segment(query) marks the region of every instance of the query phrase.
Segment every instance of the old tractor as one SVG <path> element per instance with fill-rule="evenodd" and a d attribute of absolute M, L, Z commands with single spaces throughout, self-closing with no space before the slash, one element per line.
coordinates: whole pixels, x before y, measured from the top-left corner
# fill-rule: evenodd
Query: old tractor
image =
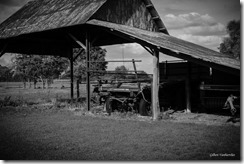
<path fill-rule="evenodd" d="M 151 115 L 151 109 L 150 111 L 151 101 L 151 88 L 150 83 L 144 83 L 144 85 L 143 86 L 139 88 L 137 84 L 135 86 L 135 81 L 121 81 L 116 83 L 112 82 L 108 84 L 109 83 L 101 83 L 94 88 L 94 92 L 96 92 L 99 98 L 98 97 L 99 101 L 100 104 L 104 104 L 104 108 L 109 115 L 113 112 L 115 111 L 122 112 L 131 112 L 140 113 L 140 115 L 146 116 Z"/>

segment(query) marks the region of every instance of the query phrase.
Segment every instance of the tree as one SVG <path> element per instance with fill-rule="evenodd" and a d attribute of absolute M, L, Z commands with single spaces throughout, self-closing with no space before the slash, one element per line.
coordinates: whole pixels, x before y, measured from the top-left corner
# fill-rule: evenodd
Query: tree
<path fill-rule="evenodd" d="M 24 84 L 24 88 L 26 88 L 26 83 L 27 79 L 31 78 L 30 77 L 29 73 L 30 67 L 30 63 L 31 59 L 30 61 L 31 56 L 29 55 L 23 55 L 19 54 L 15 56 L 13 60 L 14 62 L 13 69 L 12 67 L 13 77 L 19 76 L 20 78 L 21 76 L 21 80 L 22 80 Z"/>
<path fill-rule="evenodd" d="M 112 77 L 122 79 L 128 78 L 127 77 L 126 73 L 127 75 L 129 70 L 128 68 L 127 68 L 123 65 L 121 66 L 119 66 L 115 68 L 115 72 L 116 74 Z"/>
<path fill-rule="evenodd" d="M 146 79 L 150 78 L 149 75 L 144 71 L 140 71 L 142 72 L 138 72 L 138 78 L 141 79 Z"/>
<path fill-rule="evenodd" d="M 105 71 L 107 68 L 107 62 L 105 62 L 106 50 L 107 49 L 103 49 L 100 47 L 92 47 L 90 51 L 90 61 L 95 61 L 90 63 L 90 70 L 103 71 Z M 87 52 L 83 51 L 82 52 L 79 56 L 74 62 L 74 77 L 78 78 L 78 79 L 86 77 L 86 53 Z M 91 72 L 90 74 L 92 78 L 96 78 L 99 76 L 104 75 L 104 73 L 98 72 Z M 63 76 L 64 77 L 70 77 L 70 69 L 69 67 Z M 80 52 L 82 50 L 80 49 L 74 49 L 74 56 L 75 58 L 76 54 Z M 98 61 L 100 62 L 95 62 Z"/>
<path fill-rule="evenodd" d="M 56 56 L 50 56 L 30 55 L 25 55 L 19 54 L 15 56 L 14 61 L 14 66 L 13 70 L 15 75 L 17 74 L 21 76 L 24 82 L 24 86 L 26 85 L 25 83 L 27 80 L 30 81 L 34 81 L 34 86 L 37 81 L 39 78 L 42 82 L 43 86 L 44 89 L 45 83 L 44 79 L 45 81 L 50 80 L 49 81 L 55 78 L 59 77 L 59 76 L 68 66 L 68 59 Z"/>
<path fill-rule="evenodd" d="M 226 30 L 229 36 L 223 39 L 223 43 L 221 43 L 219 49 L 221 53 L 231 56 L 237 59 L 240 59 L 240 20 L 238 21 L 232 20 L 234 21 L 230 21 L 227 25 Z"/>
<path fill-rule="evenodd" d="M 11 69 L 10 69 L 7 67 L 5 66 L 1 66 L 0 64 L 0 82 L 3 82 L 12 81 L 12 76 Z"/>

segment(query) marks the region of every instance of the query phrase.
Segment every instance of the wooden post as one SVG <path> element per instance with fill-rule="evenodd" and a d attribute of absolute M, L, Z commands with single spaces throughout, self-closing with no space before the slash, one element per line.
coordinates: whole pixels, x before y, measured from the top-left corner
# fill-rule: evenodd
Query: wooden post
<path fill-rule="evenodd" d="M 80 95 L 79 88 L 79 84 L 80 80 L 78 79 L 76 84 L 77 88 L 77 101 L 79 99 Z"/>
<path fill-rule="evenodd" d="M 87 103 L 87 110 L 90 111 L 90 71 L 89 73 L 90 67 L 90 37 L 88 31 L 86 34 L 86 87 L 87 95 L 86 99 Z"/>
<path fill-rule="evenodd" d="M 152 105 L 151 109 L 152 107 L 153 120 L 157 120 L 160 112 L 159 101 L 158 93 L 159 91 L 159 51 L 155 49 L 154 51 L 153 58 L 153 73 L 152 90 Z"/>
<path fill-rule="evenodd" d="M 74 81 L 73 76 L 73 49 L 71 49 L 70 54 L 70 70 L 71 72 L 70 76 L 71 80 L 70 82 L 71 92 L 71 98 L 73 101 L 74 96 L 74 92 L 73 81 Z"/>
<path fill-rule="evenodd" d="M 204 85 L 204 81 L 202 81 L 200 85 L 200 100 L 201 104 L 200 109 L 201 111 L 199 112 L 206 112 L 204 107 L 205 105 L 204 97 L 205 97 Z"/>
<path fill-rule="evenodd" d="M 132 61 L 134 69 L 137 82 L 139 91 L 141 91 L 141 86 L 139 81 L 138 80 L 138 75 L 135 63 L 135 60 L 133 58 Z"/>
<path fill-rule="evenodd" d="M 187 76 L 185 81 L 185 85 L 186 99 L 186 111 L 187 113 L 191 113 L 191 66 L 190 62 L 187 62 Z"/>

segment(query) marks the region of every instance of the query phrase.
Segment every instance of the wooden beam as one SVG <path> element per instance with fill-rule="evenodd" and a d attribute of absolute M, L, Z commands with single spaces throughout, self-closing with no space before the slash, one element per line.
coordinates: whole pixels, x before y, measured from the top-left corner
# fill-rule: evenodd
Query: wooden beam
<path fill-rule="evenodd" d="M 86 51 L 82 48 L 80 52 L 79 50 L 79 52 L 73 59 L 74 61 L 80 56 L 83 51 Z"/>
<path fill-rule="evenodd" d="M 159 28 L 159 31 L 164 32 L 162 31 L 166 31 L 166 28 L 161 28 L 163 27 Z"/>
<path fill-rule="evenodd" d="M 153 75 L 152 88 L 151 92 L 152 90 L 152 105 L 151 109 L 152 107 L 153 120 L 157 120 L 160 113 L 159 100 L 158 94 L 159 90 L 159 52 L 156 48 L 154 51 L 153 62 Z"/>
<path fill-rule="evenodd" d="M 70 80 L 71 92 L 71 98 L 73 101 L 74 95 L 74 87 L 73 83 L 74 79 L 73 74 L 73 50 L 71 47 L 70 54 L 70 59 L 69 57 L 70 61 L 70 67 L 71 75 L 70 73 L 71 82 Z"/>
<path fill-rule="evenodd" d="M 151 18 L 154 20 L 158 20 L 161 19 L 157 16 Z"/>
<path fill-rule="evenodd" d="M 101 70 L 95 70 L 93 69 L 91 70 L 91 69 L 87 71 L 89 72 L 104 73 L 108 73 L 121 74 L 126 74 L 135 75 L 133 74 L 129 74 L 132 73 L 136 73 L 136 72 L 139 73 L 143 73 L 143 71 L 139 70 L 141 71 L 137 71 L 135 72 L 135 70 L 133 71 L 128 70 L 130 71 L 125 71 L 128 73 L 124 73 L 124 71 L 113 71 L 107 70 L 109 71 Z"/>
<path fill-rule="evenodd" d="M 79 99 L 80 95 L 79 89 L 80 79 L 77 79 L 76 83 L 77 93 L 77 101 Z"/>
<path fill-rule="evenodd" d="M 4 55 L 5 53 L 5 51 L 3 49 L 0 53 L 0 57 Z"/>
<path fill-rule="evenodd" d="M 137 81 L 138 79 L 138 75 L 136 67 L 134 60 L 133 58 L 132 62 L 133 60 L 133 65 L 135 73 L 136 79 Z M 137 82 L 139 91 L 141 91 L 141 86 L 139 81 Z"/>
<path fill-rule="evenodd" d="M 70 33 L 67 34 L 71 37 L 72 41 L 73 40 L 81 47 L 86 50 L 87 47 L 80 41 L 74 36 Z"/>
<path fill-rule="evenodd" d="M 186 113 L 191 113 L 191 65 L 189 61 L 187 64 L 187 69 L 186 76 L 185 85 L 186 101 Z"/>
<path fill-rule="evenodd" d="M 141 45 L 142 47 L 152 55 L 153 55 L 153 51 L 149 48 L 143 45 Z"/>
<path fill-rule="evenodd" d="M 87 105 L 87 110 L 90 111 L 90 102 L 91 98 L 90 93 L 90 71 L 89 73 L 90 67 L 90 35 L 88 30 L 86 33 L 86 89 L 87 95 L 86 99 Z"/>
<path fill-rule="evenodd" d="M 127 62 L 142 62 L 142 60 L 133 60 L 135 61 L 131 60 L 109 60 L 105 61 L 89 61 L 87 62 L 94 63 L 99 63 L 112 62 L 124 62 L 122 63 Z"/>
<path fill-rule="evenodd" d="M 152 4 L 148 4 L 147 6 L 146 4 L 146 8 L 152 8 L 154 6 Z"/>
<path fill-rule="evenodd" d="M 1 50 L 0 53 L 0 57 L 4 55 L 6 51 L 8 44 L 8 42 L 6 43 L 5 44 Z"/>

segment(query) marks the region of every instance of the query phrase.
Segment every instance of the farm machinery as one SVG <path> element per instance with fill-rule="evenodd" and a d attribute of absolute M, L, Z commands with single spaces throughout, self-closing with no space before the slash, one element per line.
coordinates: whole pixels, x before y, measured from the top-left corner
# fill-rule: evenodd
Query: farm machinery
<path fill-rule="evenodd" d="M 140 115 L 145 116 L 151 115 L 151 109 L 150 111 L 151 101 L 151 86 L 146 83 L 140 88 L 137 87 L 139 86 L 135 86 L 135 81 L 130 81 L 126 80 L 128 81 L 122 81 L 115 83 L 111 83 L 107 84 L 101 83 L 95 86 L 94 90 L 93 92 L 97 94 L 98 100 L 100 104 L 104 104 L 104 109 L 109 115 L 113 112 L 115 111 L 122 112 L 131 112 L 140 113 Z"/>
<path fill-rule="evenodd" d="M 94 86 L 93 94 L 94 99 L 100 104 L 104 104 L 104 110 L 110 115 L 113 111 L 124 112 L 133 112 L 138 113 L 143 116 L 152 116 L 151 104 L 151 100 L 152 96 L 151 91 L 152 79 L 148 77 L 141 79 L 138 78 L 138 71 L 136 70 L 135 61 L 133 60 L 134 71 L 130 71 L 135 73 L 135 79 L 110 80 L 110 82 L 107 80 L 98 80 L 98 84 Z M 159 102 L 160 110 L 168 109 L 172 107 L 177 108 L 177 105 L 182 105 L 181 98 L 175 98 L 177 97 L 181 97 L 182 93 L 182 88 L 184 88 L 184 84 L 177 82 L 162 82 L 159 87 Z M 114 74 L 114 72 L 106 72 L 109 73 Z M 128 75 L 133 75 L 132 73 Z M 176 104 L 176 106 L 173 105 Z"/>

